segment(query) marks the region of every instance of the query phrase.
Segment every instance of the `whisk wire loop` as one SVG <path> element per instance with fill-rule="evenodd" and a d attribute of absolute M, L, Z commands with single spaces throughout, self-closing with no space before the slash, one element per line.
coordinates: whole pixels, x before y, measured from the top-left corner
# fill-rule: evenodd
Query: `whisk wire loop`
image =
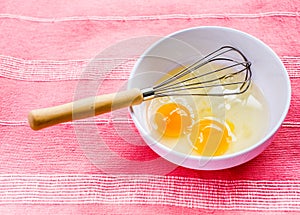
<path fill-rule="evenodd" d="M 196 61 L 196 62 L 184 68 L 175 74 L 158 84 L 152 87 L 153 92 L 148 94 L 155 97 L 171 96 L 184 96 L 188 95 L 201 96 L 219 96 L 234 95 L 244 93 L 249 87 L 251 82 L 252 74 L 250 67 L 251 63 L 243 54 L 242 52 L 235 48 L 230 46 L 224 46 Z M 216 92 L 209 90 L 213 88 L 225 88 L 228 86 L 236 86 L 234 90 L 219 90 Z M 239 57 L 239 60 L 233 58 Z"/>

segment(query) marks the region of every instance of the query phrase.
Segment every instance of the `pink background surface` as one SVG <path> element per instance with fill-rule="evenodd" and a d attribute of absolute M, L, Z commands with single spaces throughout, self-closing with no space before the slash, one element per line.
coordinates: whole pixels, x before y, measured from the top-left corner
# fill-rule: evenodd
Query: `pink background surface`
<path fill-rule="evenodd" d="M 0 113 L 0 214 L 175 214 L 203 213 L 208 214 L 257 214 L 258 211 L 264 214 L 298 214 L 300 210 L 300 136 L 299 132 L 300 128 L 300 39 L 300 4 L 299 0 L 285 1 L 270 0 L 264 1 L 255 0 L 243 1 L 200 1 L 190 0 L 183 2 L 178 0 L 168 1 L 95 1 L 30 1 L 22 2 L 11 0 L 0 1 Z M 96 125 L 98 133 L 111 150 L 118 154 L 121 158 L 141 162 L 158 159 L 157 155 L 142 142 L 132 122 L 125 113 L 122 119 L 116 119 L 113 114 L 107 114 L 91 120 L 63 124 L 37 132 L 32 131 L 27 124 L 27 113 L 33 109 L 72 101 L 84 70 L 89 61 L 104 50 L 122 41 L 137 37 L 148 36 L 163 36 L 186 27 L 213 25 L 229 27 L 244 31 L 260 39 L 271 47 L 278 55 L 285 65 L 291 78 L 292 90 L 292 100 L 289 113 L 273 142 L 260 156 L 241 166 L 221 171 L 197 171 L 178 167 L 165 174 L 147 174 L 152 169 L 145 169 L 145 174 L 126 174 L 121 168 L 118 174 L 111 174 L 94 166 L 86 155 L 75 132 L 75 127 L 90 124 Z M 100 92 L 113 92 L 126 82 L 135 61 L 131 61 L 108 74 L 101 85 Z M 86 139 L 93 141 L 93 135 L 86 134 Z"/>

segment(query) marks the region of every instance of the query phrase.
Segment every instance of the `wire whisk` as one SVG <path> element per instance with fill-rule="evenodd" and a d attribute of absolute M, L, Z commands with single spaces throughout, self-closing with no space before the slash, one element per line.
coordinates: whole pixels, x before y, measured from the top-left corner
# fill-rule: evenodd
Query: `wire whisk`
<path fill-rule="evenodd" d="M 182 69 L 163 80 L 159 83 L 149 88 L 141 89 L 136 88 L 116 93 L 97 96 L 80 100 L 57 106 L 34 110 L 29 113 L 28 120 L 30 125 L 33 130 L 37 130 L 61 123 L 93 116 L 109 112 L 114 110 L 139 104 L 146 100 L 167 96 L 224 96 L 241 94 L 247 91 L 251 83 L 252 74 L 251 69 L 251 62 L 249 62 L 242 52 L 235 48 L 230 46 L 224 46 L 203 57 L 195 60 L 190 65 L 186 67 L 182 65 Z"/>
<path fill-rule="evenodd" d="M 194 63 L 184 68 L 167 79 L 152 87 L 143 90 L 146 95 L 144 98 L 148 96 L 156 97 L 171 96 L 221 96 L 241 94 L 245 92 L 249 88 L 251 81 L 252 73 L 250 68 L 252 63 L 247 59 L 242 52 L 235 48 L 230 46 L 224 46 L 220 48 L 202 58 L 199 59 Z M 233 91 L 219 89 L 218 93 L 213 91 L 206 91 L 209 89 L 219 87 L 229 87 L 232 86 L 236 89 Z M 234 59 L 231 57 L 238 57 L 241 59 Z M 204 89 L 206 89 L 204 93 Z"/>

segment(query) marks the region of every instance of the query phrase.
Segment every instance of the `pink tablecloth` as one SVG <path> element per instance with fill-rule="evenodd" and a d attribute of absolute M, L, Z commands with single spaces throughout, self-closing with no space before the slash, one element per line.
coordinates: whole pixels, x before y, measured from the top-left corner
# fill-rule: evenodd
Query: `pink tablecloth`
<path fill-rule="evenodd" d="M 209 1 L 182 0 L 164 1 L 119 1 L 115 0 L 59 1 L 27 1 L 5 0 L 0 2 L 0 88 L 1 92 L 0 107 L 0 214 L 190 214 L 194 213 L 239 214 L 256 214 L 260 211 L 264 214 L 300 213 L 300 133 L 299 112 L 300 102 L 300 25 L 299 0 L 283 1 L 276 0 L 222 1 L 213 0 Z M 285 65 L 291 78 L 292 90 L 292 99 L 290 111 L 272 144 L 261 155 L 244 165 L 221 171 L 197 171 L 174 166 L 161 159 L 143 143 L 127 113 L 109 114 L 76 123 L 67 123 L 37 132 L 32 131 L 28 126 L 26 117 L 29 110 L 70 101 L 75 97 L 79 85 L 83 80 L 93 80 L 93 74 L 84 72 L 88 62 L 100 53 L 133 38 L 164 36 L 172 32 L 189 27 L 204 25 L 226 26 L 244 31 L 257 37 L 274 49 Z M 101 77 L 101 87 L 98 92 L 112 92 L 124 84 L 135 61 L 133 57 L 123 61 L 110 72 Z M 92 145 L 99 139 L 110 149 L 108 155 L 93 160 L 88 143 Z M 119 60 L 116 55 L 109 59 L 103 59 L 101 64 L 105 69 Z M 97 129 L 92 132 L 84 129 L 92 125 Z M 117 157 L 117 161 L 110 162 Z"/>

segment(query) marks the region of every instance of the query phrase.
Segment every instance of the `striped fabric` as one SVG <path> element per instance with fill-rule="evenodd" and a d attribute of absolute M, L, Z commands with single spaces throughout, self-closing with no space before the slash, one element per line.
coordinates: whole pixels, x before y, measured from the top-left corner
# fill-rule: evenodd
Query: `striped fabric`
<path fill-rule="evenodd" d="M 299 0 L 284 1 L 272 0 L 223 1 L 215 0 L 208 1 L 182 0 L 163 1 L 159 0 L 147 1 L 88 0 L 84 1 L 26 1 L 22 3 L 16 0 L 5 0 L 0 2 L 0 202 L 0 214 L 244 214 L 300 214 L 300 115 L 299 111 L 300 105 L 300 23 Z M 160 158 L 143 142 L 126 110 L 70 123 L 66 123 L 40 131 L 32 131 L 27 124 L 27 112 L 33 109 L 73 101 L 81 84 L 98 82 L 98 93 L 114 92 L 125 86 L 130 72 L 143 49 L 156 39 L 181 29 L 205 25 L 213 25 L 229 27 L 244 31 L 257 37 L 270 46 L 279 56 L 286 67 L 291 79 L 292 89 L 291 107 L 287 117 L 271 145 L 261 155 L 247 163 L 234 168 L 217 171 L 197 171 L 175 166 Z M 109 51 L 130 41 L 144 41 L 136 54 L 122 48 L 119 55 L 108 56 Z M 86 69 L 90 62 L 96 55 L 105 57 L 98 62 L 105 72 L 100 76 Z M 100 141 L 103 145 L 95 149 L 95 141 Z"/>

